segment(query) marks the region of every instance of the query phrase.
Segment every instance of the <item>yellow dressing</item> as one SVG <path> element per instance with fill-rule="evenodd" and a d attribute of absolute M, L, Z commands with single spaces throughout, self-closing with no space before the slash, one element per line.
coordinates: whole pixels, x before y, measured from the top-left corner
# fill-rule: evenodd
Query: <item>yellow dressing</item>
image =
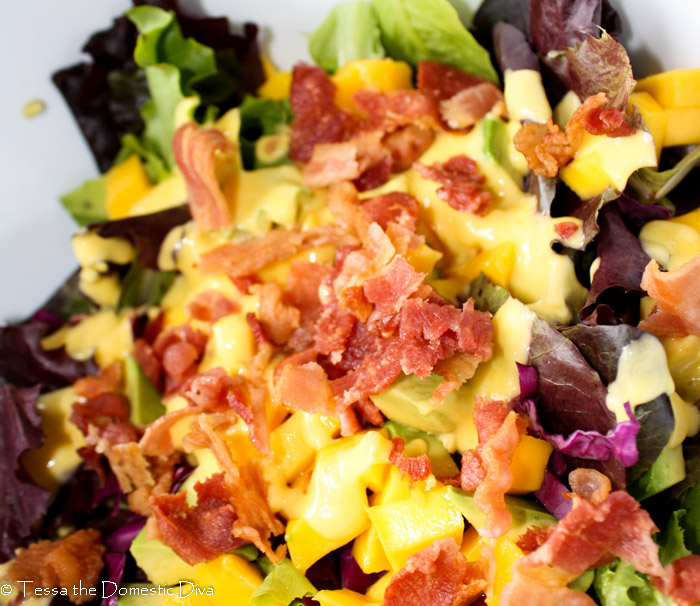
<path fill-rule="evenodd" d="M 535 122 L 543 123 L 552 117 L 552 112 L 543 86 L 540 71 L 523 69 L 521 70 L 506 70 L 504 77 L 504 97 L 510 118 L 519 121 L 527 120 Z"/>

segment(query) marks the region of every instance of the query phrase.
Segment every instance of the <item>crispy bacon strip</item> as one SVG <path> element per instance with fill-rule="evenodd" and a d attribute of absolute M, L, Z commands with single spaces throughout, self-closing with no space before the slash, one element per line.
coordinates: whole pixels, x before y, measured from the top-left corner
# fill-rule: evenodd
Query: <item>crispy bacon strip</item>
<path fill-rule="evenodd" d="M 503 116 L 507 115 L 504 96 L 501 90 L 494 84 L 490 82 L 484 82 L 475 86 L 462 90 L 450 98 L 440 102 L 440 114 L 445 123 L 452 129 L 466 129 L 472 127 L 488 113 L 492 112 L 497 115 Z"/>
<path fill-rule="evenodd" d="M 471 603 L 480 596 L 486 586 L 480 563 L 467 561 L 452 538 L 443 538 L 410 557 L 405 566 L 393 576 L 385 592 L 383 606 L 461 606 Z"/>
<path fill-rule="evenodd" d="M 539 526 L 531 526 L 527 528 L 526 532 L 521 535 L 516 542 L 517 545 L 521 550 L 525 554 L 531 553 L 540 547 L 547 539 L 550 533 L 550 527 L 546 528 Z"/>
<path fill-rule="evenodd" d="M 700 254 L 674 271 L 662 272 L 657 262 L 652 259 L 647 266 L 642 277 L 641 286 L 652 297 L 657 300 L 657 307 L 649 316 L 640 322 L 639 327 L 658 336 L 676 336 L 690 334 L 700 335 Z"/>
<path fill-rule="evenodd" d="M 356 239 L 337 226 L 332 225 L 302 230 L 274 229 L 262 236 L 225 244 L 204 254 L 201 259 L 202 272 L 209 274 L 227 274 L 232 278 L 249 275 L 270 264 L 291 257 L 300 252 L 324 245 L 351 246 L 357 243 Z"/>
<path fill-rule="evenodd" d="M 246 543 L 244 539 L 233 536 L 233 527 L 238 517 L 222 472 L 218 473 L 201 482 L 195 484 L 194 488 L 198 495 L 197 504 L 193 507 L 188 505 L 185 492 L 174 494 L 161 494 L 152 499 L 151 505 L 161 540 L 170 547 L 186 562 L 191 565 L 211 560 Z"/>
<path fill-rule="evenodd" d="M 452 357 L 438 361 L 432 371 L 446 379 L 436 388 L 431 397 L 431 403 L 438 404 L 444 402 L 445 398 L 453 391 L 457 389 L 474 375 L 482 359 L 476 355 L 466 352 L 456 352 Z"/>
<path fill-rule="evenodd" d="M 594 566 L 604 558 L 611 555 L 632 563 L 639 572 L 659 576 L 664 572 L 658 558 L 658 548 L 650 536 L 657 529 L 649 514 L 641 508 L 638 502 L 625 491 L 614 491 L 598 505 L 574 496 L 574 508 L 553 529 L 547 541 L 535 551 L 520 561 L 523 566 L 534 568 L 550 564 L 574 577 Z"/>
<path fill-rule="evenodd" d="M 175 392 L 185 381 L 196 373 L 198 364 L 202 357 L 207 343 L 207 335 L 201 331 L 192 329 L 189 324 L 168 327 L 157 336 L 152 346 L 152 352 L 160 361 L 163 371 L 165 394 L 169 395 Z"/>
<path fill-rule="evenodd" d="M 67 590 L 69 601 L 75 604 L 82 604 L 93 599 L 94 597 L 72 590 L 81 582 L 83 587 L 95 587 L 103 567 L 103 557 L 105 550 L 99 531 L 91 529 L 76 531 L 60 539 L 53 541 L 44 540 L 34 543 L 25 549 L 20 550 L 16 558 L 11 561 L 7 570 L 7 579 L 15 583 L 19 581 L 31 581 L 26 587 L 28 596 L 32 594 L 32 587 L 48 589 L 54 588 Z"/>
<path fill-rule="evenodd" d="M 414 168 L 425 178 L 439 182 L 443 185 L 437 191 L 437 195 L 456 210 L 483 215 L 487 213 L 493 198 L 493 194 L 484 188 L 485 178 L 479 172 L 475 160 L 465 155 L 460 155 L 450 158 L 446 163 L 436 163 L 429 167 L 418 162 L 414 164 Z"/>
<path fill-rule="evenodd" d="M 468 451 L 463 455 L 461 481 L 464 490 L 475 490 L 474 497 L 476 505 L 487 517 L 486 527 L 477 529 L 482 536 L 497 538 L 504 535 L 510 528 L 512 518 L 505 505 L 505 493 L 510 489 L 513 480 L 510 464 L 516 447 L 522 437 L 526 424 L 515 412 L 509 411 L 504 403 L 499 401 L 477 396 L 474 412 L 474 416 L 479 442 L 479 446 L 476 451 Z"/>
<path fill-rule="evenodd" d="M 595 601 L 585 593 L 573 590 L 567 587 L 570 578 L 558 571 L 546 568 L 529 569 L 517 564 L 514 569 L 512 579 L 502 590 L 499 603 L 503 606 L 596 606 Z"/>
<path fill-rule="evenodd" d="M 278 399 L 288 406 L 296 410 L 302 410 L 308 413 L 319 413 L 331 416 L 337 414 L 328 378 L 322 367 L 315 362 L 308 362 L 302 365 L 286 364 L 283 369 L 275 385 Z"/>
<path fill-rule="evenodd" d="M 414 124 L 407 124 L 386 135 L 382 142 L 384 148 L 390 156 L 389 173 L 399 173 L 408 170 L 413 164 L 428 149 L 435 139 L 435 130 L 424 128 Z M 377 183 L 372 184 L 375 188 L 387 180 L 389 175 L 387 174 L 386 178 Z"/>
<path fill-rule="evenodd" d="M 661 576 L 651 576 L 650 581 L 656 589 L 673 600 L 679 606 L 694 606 L 700 603 L 700 555 L 689 555 L 674 561 L 666 568 Z"/>
<path fill-rule="evenodd" d="M 233 226 L 233 219 L 226 199 L 221 189 L 217 175 L 217 160 L 232 164 L 232 159 L 237 150 L 221 131 L 214 129 L 201 129 L 192 121 L 181 126 L 176 132 L 173 139 L 173 151 L 176 162 L 184 178 L 188 193 L 190 211 L 199 227 L 206 230 L 227 228 Z"/>
<path fill-rule="evenodd" d="M 123 364 L 120 362 L 114 362 L 105 368 L 101 369 L 99 375 L 95 376 L 88 376 L 78 379 L 73 386 L 76 395 L 87 400 L 106 393 L 119 392 L 123 382 Z"/>
<path fill-rule="evenodd" d="M 189 314 L 192 318 L 209 323 L 214 323 L 223 317 L 227 316 L 240 310 L 238 303 L 231 301 L 219 292 L 211 290 L 199 292 L 191 302 L 187 306 Z"/>
<path fill-rule="evenodd" d="M 298 309 L 285 301 L 283 291 L 279 283 L 272 282 L 249 287 L 251 292 L 258 295 L 260 304 L 259 309 L 260 320 L 265 333 L 276 345 L 284 345 L 300 325 L 300 313 Z"/>
<path fill-rule="evenodd" d="M 389 461 L 405 474 L 413 481 L 425 480 L 430 474 L 432 470 L 431 462 L 426 453 L 416 457 L 405 457 L 404 452 L 405 444 L 403 439 L 399 437 L 392 438 L 393 446 L 389 456 Z"/>

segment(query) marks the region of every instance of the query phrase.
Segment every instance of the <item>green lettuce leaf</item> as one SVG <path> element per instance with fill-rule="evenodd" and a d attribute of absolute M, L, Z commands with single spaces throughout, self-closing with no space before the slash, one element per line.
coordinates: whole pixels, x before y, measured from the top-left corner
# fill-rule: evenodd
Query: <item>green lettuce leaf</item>
<path fill-rule="evenodd" d="M 141 305 L 158 305 L 174 281 L 178 271 L 159 271 L 142 266 L 138 260 L 134 260 L 131 264 L 121 283 L 121 291 L 117 306 L 118 310 L 131 307 L 137 307 Z"/>
<path fill-rule="evenodd" d="M 68 211 L 79 225 L 84 226 L 93 223 L 107 220 L 106 197 L 107 189 L 106 178 L 104 175 L 97 178 L 86 181 L 79 187 L 64 195 L 60 199 L 62 204 Z"/>
<path fill-rule="evenodd" d="M 651 202 L 662 200 L 666 196 L 677 186 L 700 161 L 700 145 L 696 145 L 674 168 L 659 172 L 648 168 L 643 168 L 636 171 L 629 179 L 629 185 L 641 196 L 642 201 Z"/>
<path fill-rule="evenodd" d="M 691 551 L 686 547 L 685 542 L 684 530 L 681 525 L 681 520 L 686 516 L 687 512 L 685 509 L 680 509 L 673 512 L 666 529 L 655 538 L 660 545 L 659 556 L 662 566 L 666 566 L 670 563 L 684 556 L 691 555 Z"/>
<path fill-rule="evenodd" d="M 389 56 L 395 59 L 406 61 L 415 67 L 422 60 L 439 61 L 498 83 L 498 76 L 491 62 L 488 51 L 481 46 L 461 22 L 457 13 L 447 0 L 372 0 L 372 4 L 379 23 L 382 42 Z"/>
<path fill-rule="evenodd" d="M 352 60 L 361 59 L 381 58 L 385 57 L 385 51 L 380 40 L 380 32 L 376 17 L 371 5 L 363 0 L 356 0 L 336 5 L 321 26 L 309 37 L 309 52 L 314 62 L 328 72 L 333 73 L 345 63 Z"/>
<path fill-rule="evenodd" d="M 288 99 L 278 100 L 266 99 L 246 96 L 240 107 L 240 127 L 239 140 L 244 169 L 249 170 L 269 166 L 273 166 L 291 162 L 288 157 L 288 145 L 286 150 L 281 150 L 280 157 L 273 162 L 266 158 L 261 158 L 256 155 L 256 143 L 262 136 L 280 135 L 280 145 L 283 143 L 285 126 L 290 124 L 294 117 Z"/>
<path fill-rule="evenodd" d="M 700 483 L 696 486 L 685 492 L 681 499 L 681 507 L 687 511 L 686 515 L 681 518 L 680 523 L 684 532 L 684 543 L 693 553 L 700 554 Z"/>
<path fill-rule="evenodd" d="M 290 604 L 294 599 L 309 595 L 315 595 L 317 591 L 310 581 L 293 566 L 290 560 L 286 559 L 273 567 L 251 597 L 249 602 L 254 606 L 274 606 Z"/>
<path fill-rule="evenodd" d="M 621 560 L 617 561 L 597 569 L 594 582 L 594 586 L 602 606 L 675 606 L 672 601 L 654 589 L 645 576 L 637 573 L 632 565 Z"/>

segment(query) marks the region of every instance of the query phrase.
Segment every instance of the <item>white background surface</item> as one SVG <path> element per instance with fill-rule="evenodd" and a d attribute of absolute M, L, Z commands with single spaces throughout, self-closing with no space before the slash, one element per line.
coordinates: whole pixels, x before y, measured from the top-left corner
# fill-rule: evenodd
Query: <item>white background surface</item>
<path fill-rule="evenodd" d="M 67 107 L 50 80 L 51 72 L 84 59 L 79 50 L 92 32 L 109 27 L 113 17 L 130 7 L 129 0 L 0 0 L 0 322 L 19 319 L 34 309 L 70 274 L 75 265 L 70 246 L 70 236 L 75 228 L 72 220 L 59 204 L 57 197 L 97 175 L 97 168 Z M 700 67 L 700 0 L 610 0 L 622 11 L 628 45 L 638 77 L 661 68 Z M 314 31 L 336 0 L 303 0 L 294 3 L 283 0 L 258 0 L 246 3 L 223 0 L 202 0 L 202 9 L 214 16 L 227 15 L 234 24 L 250 20 L 262 25 L 262 42 L 278 65 L 287 69 L 298 59 L 308 59 L 304 34 Z M 32 99 L 42 99 L 48 108 L 30 121 L 22 116 L 22 107 Z M 463 16 L 469 14 L 469 4 L 479 0 L 454 0 Z"/>

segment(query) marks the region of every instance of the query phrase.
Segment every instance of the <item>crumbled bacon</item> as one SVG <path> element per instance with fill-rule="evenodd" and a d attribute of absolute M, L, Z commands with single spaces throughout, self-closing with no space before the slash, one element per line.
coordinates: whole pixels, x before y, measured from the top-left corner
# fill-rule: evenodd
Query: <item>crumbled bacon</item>
<path fill-rule="evenodd" d="M 394 465 L 401 471 L 407 475 L 413 481 L 426 480 L 432 471 L 431 461 L 426 454 L 421 454 L 420 456 L 408 457 L 404 455 L 405 444 L 403 439 L 399 437 L 392 438 L 393 446 L 389 458 L 389 462 Z"/>
<path fill-rule="evenodd" d="M 512 411 L 502 402 L 477 396 L 474 411 L 474 418 L 480 446 L 474 451 L 467 451 L 463 456 L 461 482 L 464 490 L 474 490 L 475 505 L 486 515 L 486 527 L 477 529 L 481 535 L 493 538 L 501 537 L 509 530 L 512 518 L 505 505 L 505 493 L 510 489 L 513 479 L 510 467 L 514 451 L 522 436 L 525 428 L 525 421 Z"/>
<path fill-rule="evenodd" d="M 410 557 L 405 566 L 393 576 L 385 592 L 383 606 L 424 606 L 428 603 L 432 606 L 462 606 L 470 603 L 480 596 L 486 586 L 480 563 L 467 561 L 452 538 L 443 538 Z"/>
<path fill-rule="evenodd" d="M 414 162 L 420 158 L 433 142 L 435 137 L 435 131 L 412 124 L 407 124 L 386 135 L 382 142 L 383 146 L 387 151 L 391 159 L 389 172 L 399 173 L 411 168 Z M 386 179 L 375 185 L 375 187 L 385 182 Z"/>
<path fill-rule="evenodd" d="M 328 244 L 340 247 L 355 245 L 357 240 L 337 226 L 332 225 L 302 230 L 274 229 L 263 235 L 222 245 L 202 255 L 201 268 L 205 274 L 228 274 L 231 279 L 241 276 L 247 276 L 272 263 L 289 258 L 300 252 Z"/>
<path fill-rule="evenodd" d="M 682 557 L 674 561 L 665 569 L 663 574 L 659 576 L 651 576 L 650 581 L 657 590 L 669 597 L 679 606 L 695 606 L 700 603 L 700 555 L 695 554 Z"/>
<path fill-rule="evenodd" d="M 270 339 L 260 321 L 253 311 L 246 314 L 246 319 L 253 335 L 253 338 L 256 344 L 260 345 L 264 343 L 269 343 Z"/>
<path fill-rule="evenodd" d="M 446 379 L 436 388 L 431 397 L 431 402 L 436 404 L 444 402 L 445 398 L 453 391 L 457 389 L 474 375 L 482 359 L 473 354 L 465 352 L 457 352 L 451 357 L 437 362 L 433 369 L 435 373 Z"/>
<path fill-rule="evenodd" d="M 163 387 L 163 374 L 161 361 L 155 354 L 151 345 L 145 338 L 137 338 L 134 343 L 134 347 L 131 355 L 140 367 L 146 377 L 158 391 L 162 391 Z"/>
<path fill-rule="evenodd" d="M 632 135 L 637 129 L 628 125 L 625 114 L 621 111 L 615 108 L 602 108 L 608 101 L 607 96 L 601 92 L 588 98 L 572 117 L 572 121 L 577 120 L 590 133 L 594 135 L 605 135 L 609 137 L 620 137 Z"/>
<path fill-rule="evenodd" d="M 553 529 L 545 543 L 535 551 L 521 560 L 522 565 L 532 567 L 551 565 L 575 577 L 612 555 L 629 562 L 640 572 L 659 576 L 664 572 L 658 558 L 658 548 L 650 536 L 656 529 L 653 521 L 647 512 L 640 507 L 638 502 L 625 491 L 614 491 L 598 505 L 574 496 L 574 507 Z"/>
<path fill-rule="evenodd" d="M 537 549 L 545 542 L 549 535 L 550 531 L 550 527 L 545 528 L 540 526 L 531 526 L 527 528 L 526 532 L 521 535 L 516 542 L 516 544 L 521 550 L 525 554 L 531 553 Z"/>
<path fill-rule="evenodd" d="M 83 587 L 91 588 L 95 587 L 103 567 L 103 556 L 105 551 L 99 531 L 92 529 L 85 529 L 76 531 L 60 539 L 53 541 L 46 540 L 37 542 L 19 551 L 16 558 L 10 562 L 7 572 L 7 579 L 15 583 L 19 581 L 29 581 L 26 587 L 27 597 L 32 596 L 33 588 L 56 589 L 66 589 L 69 601 L 75 604 L 82 604 L 94 598 L 85 592 L 75 592 L 74 587 L 81 583 Z"/>
<path fill-rule="evenodd" d="M 458 68 L 436 61 L 420 61 L 418 65 L 417 80 L 417 85 L 419 89 L 428 93 L 438 100 L 442 101 L 450 98 L 463 90 L 488 82 L 482 77 L 470 74 Z"/>
<path fill-rule="evenodd" d="M 73 386 L 76 395 L 86 399 L 90 399 L 105 393 L 118 392 L 123 382 L 123 366 L 121 362 L 115 362 L 100 370 L 99 376 L 88 376 L 78 379 Z"/>
<path fill-rule="evenodd" d="M 596 606 L 595 601 L 585 593 L 570 589 L 566 584 L 571 580 L 567 575 L 563 575 L 558 571 L 546 568 L 530 569 L 516 564 L 513 571 L 512 580 L 502 589 L 499 602 L 501 606 Z"/>
<path fill-rule="evenodd" d="M 229 552 L 247 542 L 243 538 L 233 537 L 233 526 L 238 517 L 222 473 L 217 473 L 203 481 L 195 484 L 194 488 L 197 493 L 197 504 L 193 507 L 188 505 L 185 492 L 173 494 L 162 494 L 153 498 L 151 505 L 161 540 L 172 549 L 186 562 L 191 565 L 211 560 L 223 553 Z"/>
<path fill-rule="evenodd" d="M 256 284 L 261 284 L 262 280 L 258 276 L 254 274 L 243 276 L 231 276 L 230 278 L 233 283 L 241 294 L 246 295 L 250 295 L 250 287 Z"/>
<path fill-rule="evenodd" d="M 252 286 L 250 291 L 259 296 L 259 317 L 265 333 L 274 344 L 281 345 L 285 344 L 300 325 L 300 313 L 298 309 L 286 302 L 281 286 L 277 283 L 271 282 L 263 284 Z"/>
<path fill-rule="evenodd" d="M 396 255 L 381 271 L 364 282 L 363 291 L 366 298 L 381 314 L 397 313 L 409 297 L 416 292 L 427 274 L 417 272 L 402 256 Z"/>
<path fill-rule="evenodd" d="M 193 121 L 180 126 L 173 137 L 173 153 L 177 164 L 184 178 L 188 193 L 189 206 L 193 218 L 202 229 L 220 229 L 230 227 L 234 222 L 226 199 L 219 183 L 217 173 L 222 171 L 216 164 L 232 164 L 235 153 L 235 147 L 220 130 L 212 129 L 200 129 Z"/>
<path fill-rule="evenodd" d="M 113 421 L 124 421 L 128 420 L 130 413 L 130 406 L 128 400 L 119 394 L 113 393 L 104 393 L 82 402 L 77 400 L 73 405 L 70 421 L 73 423 L 87 436 L 89 424 L 101 426 Z"/>
<path fill-rule="evenodd" d="M 370 222 L 376 222 L 383 230 L 387 230 L 389 223 L 393 222 L 401 225 L 408 229 L 415 231 L 419 212 L 419 204 L 415 197 L 407 193 L 395 191 L 370 198 L 362 202 L 361 209 L 364 214 Z"/>
<path fill-rule="evenodd" d="M 440 102 L 440 113 L 443 120 L 451 129 L 460 130 L 472 127 L 488 113 L 491 112 L 500 116 L 506 116 L 507 114 L 503 93 L 497 86 L 490 82 L 484 82 L 473 87 L 462 90 L 450 98 Z"/>
<path fill-rule="evenodd" d="M 158 335 L 152 346 L 153 353 L 160 359 L 164 375 L 164 385 L 166 395 L 172 394 L 185 381 L 196 373 L 198 364 L 202 357 L 206 348 L 207 338 L 206 334 L 200 331 L 192 329 L 187 323 L 181 325 L 168 327 Z"/>
<path fill-rule="evenodd" d="M 285 289 L 285 299 L 300 312 L 299 327 L 288 341 L 288 345 L 297 352 L 312 346 L 314 341 L 314 326 L 322 310 L 322 304 L 320 298 L 320 290 L 323 284 L 329 282 L 332 271 L 330 266 L 313 262 L 295 260 L 290 263 L 290 271 Z"/>
<path fill-rule="evenodd" d="M 640 328 L 648 331 L 658 336 L 675 336 L 691 334 L 700 335 L 700 254 L 674 271 L 661 272 L 657 262 L 652 259 L 647 266 L 642 277 L 641 286 L 652 297 L 656 300 L 657 306 L 653 312 L 639 324 Z"/>
<path fill-rule="evenodd" d="M 367 191 L 379 187 L 388 181 L 392 172 L 392 156 L 388 153 L 376 163 L 367 168 L 356 178 L 352 181 L 357 190 L 361 192 Z"/>
<path fill-rule="evenodd" d="M 337 362 L 345 349 L 345 346 L 352 333 L 357 319 L 350 313 L 341 311 L 337 304 L 334 302 L 325 307 L 318 320 L 316 327 L 316 334 L 314 340 L 317 351 L 322 354 L 330 356 L 332 361 Z"/>
<path fill-rule="evenodd" d="M 465 155 L 459 155 L 451 158 L 446 163 L 436 163 L 429 167 L 419 163 L 415 163 L 414 168 L 425 178 L 439 182 L 442 186 L 437 191 L 437 195 L 456 210 L 483 215 L 488 211 L 494 195 L 484 188 L 485 178 L 479 172 L 475 160 Z"/>
<path fill-rule="evenodd" d="M 290 103 L 296 118 L 292 125 L 292 133 L 289 157 L 293 160 L 304 163 L 310 161 L 315 144 L 345 141 L 355 129 L 355 121 L 349 113 L 334 106 L 335 86 L 326 73 L 319 67 L 298 64 L 293 68 L 290 92 Z"/>
<path fill-rule="evenodd" d="M 199 320 L 210 323 L 214 323 L 223 317 L 227 316 L 240 310 L 240 306 L 235 302 L 231 301 L 219 292 L 209 290 L 200 292 L 195 297 L 187 306 L 190 317 Z"/>
<path fill-rule="evenodd" d="M 578 226 L 575 222 L 571 221 L 562 221 L 554 225 L 554 230 L 561 238 L 565 240 L 571 237 L 578 230 Z"/>
<path fill-rule="evenodd" d="M 320 365 L 312 361 L 302 365 L 286 364 L 275 384 L 278 399 L 291 408 L 297 410 L 302 410 L 308 413 L 319 413 L 331 416 L 335 415 L 336 411 L 332 393 L 327 375 Z"/>

